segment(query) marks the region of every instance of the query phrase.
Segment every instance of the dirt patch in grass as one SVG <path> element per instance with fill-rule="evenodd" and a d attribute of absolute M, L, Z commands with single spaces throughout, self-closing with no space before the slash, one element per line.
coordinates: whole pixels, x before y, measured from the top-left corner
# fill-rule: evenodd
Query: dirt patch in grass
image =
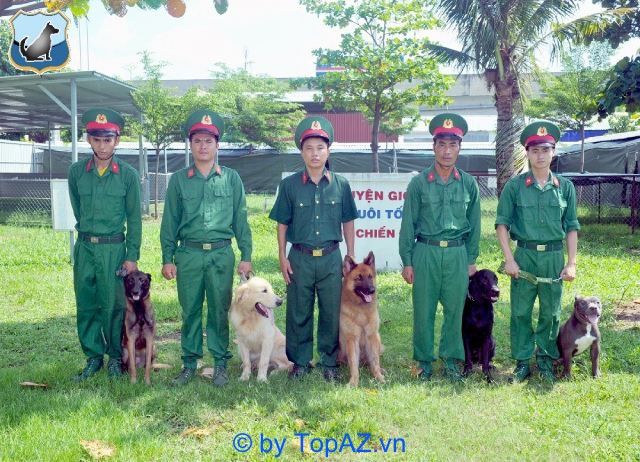
<path fill-rule="evenodd" d="M 157 338 L 156 342 L 160 344 L 167 343 L 176 342 L 180 342 L 181 336 L 181 332 L 179 331 L 173 331 L 175 332 L 170 332 L 160 335 L 157 336 Z"/>
<path fill-rule="evenodd" d="M 614 317 L 617 324 L 624 328 L 640 328 L 640 298 L 635 300 L 621 303 L 614 309 Z"/>

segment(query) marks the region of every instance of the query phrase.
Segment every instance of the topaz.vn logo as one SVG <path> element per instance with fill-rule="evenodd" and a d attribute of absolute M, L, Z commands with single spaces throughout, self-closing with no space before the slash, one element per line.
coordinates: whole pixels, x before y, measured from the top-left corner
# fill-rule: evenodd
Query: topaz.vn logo
<path fill-rule="evenodd" d="M 20 10 L 9 21 L 13 29 L 13 40 L 8 53 L 11 64 L 19 70 L 30 71 L 40 74 L 45 72 L 57 70 L 65 66 L 70 58 L 70 54 L 67 37 L 67 31 L 70 21 L 62 12 L 58 11 L 49 13 L 45 11 L 27 12 Z"/>

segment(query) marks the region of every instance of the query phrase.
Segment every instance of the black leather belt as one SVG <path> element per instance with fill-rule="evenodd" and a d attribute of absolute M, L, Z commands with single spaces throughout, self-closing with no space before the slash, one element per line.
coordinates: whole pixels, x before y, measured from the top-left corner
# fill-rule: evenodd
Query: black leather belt
<path fill-rule="evenodd" d="M 104 244 L 119 243 L 124 242 L 125 238 L 124 234 L 122 233 L 110 236 L 94 236 L 89 234 L 78 232 L 78 238 L 83 241 L 95 244 Z"/>
<path fill-rule="evenodd" d="M 193 241 L 183 241 L 183 245 L 187 247 L 194 248 L 207 251 L 222 248 L 227 246 L 231 244 L 231 239 L 226 239 L 224 240 L 218 241 L 210 243 L 197 242 Z"/>
<path fill-rule="evenodd" d="M 464 245 L 464 240 L 450 240 L 448 241 L 444 240 L 442 241 L 426 239 L 418 235 L 417 241 L 428 245 L 446 248 L 447 247 L 456 247 Z"/>
<path fill-rule="evenodd" d="M 330 254 L 334 251 L 339 248 L 339 242 L 335 242 L 335 243 L 331 245 L 324 248 L 313 248 L 305 246 L 301 244 L 293 244 L 292 247 L 296 250 L 304 253 L 309 254 L 315 257 L 319 257 Z"/>
<path fill-rule="evenodd" d="M 563 241 L 553 241 L 545 243 L 534 243 L 522 241 L 517 241 L 517 246 L 522 248 L 539 251 L 539 252 L 552 251 L 563 250 Z"/>

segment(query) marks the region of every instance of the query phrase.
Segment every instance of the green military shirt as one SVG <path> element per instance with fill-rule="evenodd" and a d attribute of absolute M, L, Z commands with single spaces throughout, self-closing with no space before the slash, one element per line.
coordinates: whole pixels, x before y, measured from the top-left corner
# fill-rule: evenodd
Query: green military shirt
<path fill-rule="evenodd" d="M 241 179 L 236 171 L 225 167 L 215 166 L 205 179 L 196 167 L 192 165 L 177 172 L 172 175 L 167 189 L 160 234 L 163 264 L 172 263 L 179 240 L 209 243 L 227 239 L 236 238 L 242 261 L 251 261 L 252 247 L 251 231 L 248 224 L 245 194 Z"/>
<path fill-rule="evenodd" d="M 135 168 L 113 156 L 110 165 L 103 176 L 99 175 L 92 157 L 75 163 L 70 167 L 68 182 L 71 203 L 77 223 L 76 228 L 78 232 L 99 236 L 109 236 L 125 232 L 126 223 L 126 260 L 138 261 L 140 253 L 142 228 L 141 219 L 139 178 Z"/>
<path fill-rule="evenodd" d="M 404 266 L 412 266 L 412 256 L 417 237 L 433 240 L 465 240 L 469 265 L 474 264 L 479 254 L 480 224 L 480 203 L 479 190 L 476 180 L 464 171 L 455 168 L 445 183 L 432 165 L 411 180 L 408 186 L 403 209 L 403 214 L 399 239 L 399 253 Z"/>
<path fill-rule="evenodd" d="M 287 240 L 293 244 L 301 244 L 315 248 L 323 248 L 337 241 L 342 241 L 342 233 L 341 224 L 355 220 L 357 216 L 357 211 L 349 183 L 345 178 L 327 170 L 321 178 L 318 185 L 313 183 L 305 170 L 294 174 L 282 180 L 279 186 L 278 196 L 269 216 L 273 220 L 288 226 L 286 236 Z"/>
<path fill-rule="evenodd" d="M 528 172 L 512 178 L 505 186 L 499 200 L 495 225 L 505 225 L 509 230 L 511 239 L 537 243 L 563 240 L 567 232 L 581 229 L 577 218 L 575 189 L 572 182 L 558 175 L 549 174 L 549 179 L 543 188 L 539 186 L 532 174 Z"/>

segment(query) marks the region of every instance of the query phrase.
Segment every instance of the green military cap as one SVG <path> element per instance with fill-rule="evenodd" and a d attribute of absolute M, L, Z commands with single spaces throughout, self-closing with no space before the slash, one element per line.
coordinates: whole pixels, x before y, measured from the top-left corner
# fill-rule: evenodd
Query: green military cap
<path fill-rule="evenodd" d="M 192 134 L 206 132 L 214 136 L 218 140 L 222 137 L 224 130 L 224 122 L 221 116 L 215 112 L 206 109 L 204 110 L 198 110 L 190 114 L 184 126 L 184 134 L 190 138 Z"/>
<path fill-rule="evenodd" d="M 85 125 L 87 133 L 94 136 L 119 136 L 121 131 L 124 126 L 124 118 L 117 112 L 108 108 L 91 108 L 84 112 L 82 118 L 82 123 Z"/>
<path fill-rule="evenodd" d="M 295 133 L 295 140 L 296 146 L 300 149 L 302 149 L 302 144 L 305 139 L 312 137 L 319 137 L 325 139 L 330 146 L 333 142 L 334 136 L 334 130 L 332 124 L 325 118 L 318 116 L 312 116 L 304 119 L 299 123 Z"/>
<path fill-rule="evenodd" d="M 430 121 L 429 128 L 429 132 L 433 135 L 434 139 L 440 137 L 454 137 L 460 139 L 465 135 L 468 130 L 468 126 L 466 120 L 460 115 L 453 113 L 443 113 L 437 115 Z"/>
<path fill-rule="evenodd" d="M 560 129 L 553 123 L 545 120 L 541 120 L 532 123 L 525 127 L 520 137 L 520 142 L 525 148 L 534 145 L 539 145 L 555 147 L 555 145 L 561 137 Z"/>

